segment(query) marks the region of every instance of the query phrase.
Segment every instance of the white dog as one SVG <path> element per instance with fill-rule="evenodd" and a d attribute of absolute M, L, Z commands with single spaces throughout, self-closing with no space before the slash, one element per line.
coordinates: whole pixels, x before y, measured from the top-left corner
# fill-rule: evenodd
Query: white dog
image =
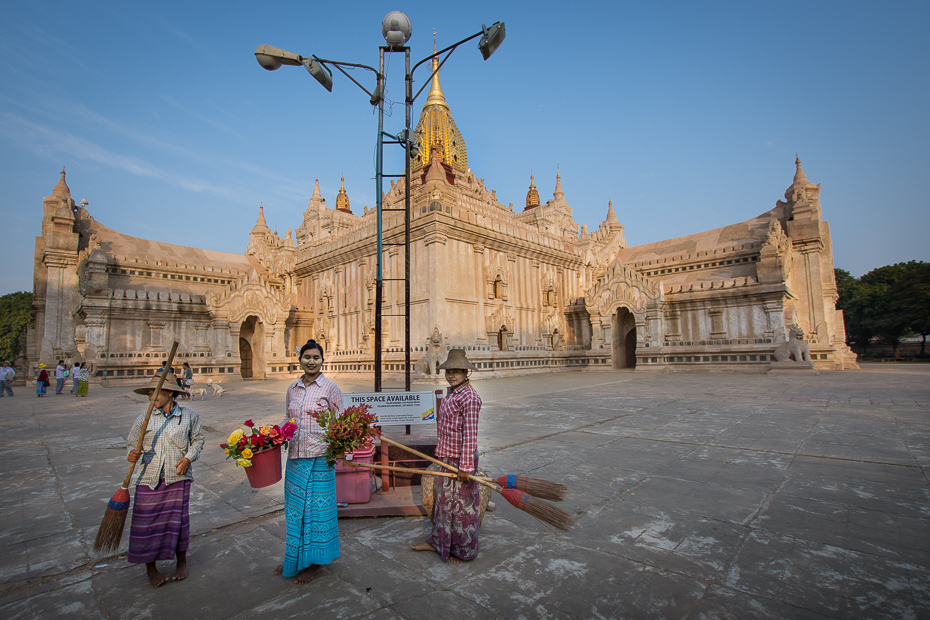
<path fill-rule="evenodd" d="M 221 396 L 226 390 L 219 384 L 213 382 L 212 378 L 208 378 L 207 381 L 208 385 L 213 388 L 213 397 Z"/>
<path fill-rule="evenodd" d="M 193 400 L 195 396 L 199 395 L 203 401 L 206 393 L 206 388 L 198 388 L 196 389 L 191 389 L 190 396 L 191 400 Z"/>

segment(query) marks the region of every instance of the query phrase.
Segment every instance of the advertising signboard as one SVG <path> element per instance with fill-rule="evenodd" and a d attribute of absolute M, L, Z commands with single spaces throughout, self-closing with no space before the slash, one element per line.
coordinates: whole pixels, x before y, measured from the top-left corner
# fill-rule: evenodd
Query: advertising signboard
<path fill-rule="evenodd" d="M 346 406 L 366 404 L 371 407 L 370 413 L 376 415 L 378 425 L 411 425 L 436 424 L 436 404 L 435 393 L 431 391 L 424 392 L 388 392 L 345 394 Z"/>

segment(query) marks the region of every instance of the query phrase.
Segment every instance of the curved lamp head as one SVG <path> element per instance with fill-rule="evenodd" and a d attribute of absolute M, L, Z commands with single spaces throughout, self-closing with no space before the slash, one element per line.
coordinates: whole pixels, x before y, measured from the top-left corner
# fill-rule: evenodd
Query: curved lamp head
<path fill-rule="evenodd" d="M 307 71 L 325 88 L 330 92 L 332 92 L 333 83 L 332 72 L 315 58 L 303 59 L 303 64 Z"/>
<path fill-rule="evenodd" d="M 489 28 L 482 24 L 483 35 L 479 42 L 478 46 L 484 60 L 488 60 L 504 40 L 506 35 L 504 22 L 496 22 Z"/>
<path fill-rule="evenodd" d="M 258 46 L 255 52 L 256 59 L 263 68 L 269 71 L 274 71 L 284 64 L 294 66 L 301 66 L 301 56 L 280 49 L 273 46 L 263 44 Z"/>
<path fill-rule="evenodd" d="M 386 15 L 382 22 L 382 33 L 388 46 L 393 49 L 403 47 L 412 35 L 412 25 L 408 17 L 402 11 L 393 11 Z"/>

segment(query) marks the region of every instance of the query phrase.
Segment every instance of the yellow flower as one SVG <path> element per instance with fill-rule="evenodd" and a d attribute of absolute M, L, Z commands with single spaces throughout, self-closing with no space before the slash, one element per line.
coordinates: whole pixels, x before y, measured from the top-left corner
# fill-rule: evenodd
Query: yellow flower
<path fill-rule="evenodd" d="M 239 466 L 246 467 L 250 467 L 252 464 L 250 460 L 246 459 L 238 459 L 235 463 Z"/>
<path fill-rule="evenodd" d="M 253 452 L 248 448 L 247 448 L 241 452 L 242 457 L 245 459 L 251 459 L 253 455 Z"/>
<path fill-rule="evenodd" d="M 225 449 L 224 452 L 225 454 L 229 454 L 229 449 Z"/>
<path fill-rule="evenodd" d="M 240 429 L 237 429 L 228 437 L 227 442 L 229 444 L 236 444 L 244 436 L 244 432 Z"/>
<path fill-rule="evenodd" d="M 263 426 L 259 429 L 261 434 L 266 436 L 270 434 L 271 430 L 272 429 L 268 426 Z"/>

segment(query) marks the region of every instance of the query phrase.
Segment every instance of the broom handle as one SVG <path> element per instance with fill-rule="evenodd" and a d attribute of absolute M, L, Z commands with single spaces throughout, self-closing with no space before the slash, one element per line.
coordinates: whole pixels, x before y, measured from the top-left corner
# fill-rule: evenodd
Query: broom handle
<path fill-rule="evenodd" d="M 456 479 L 457 475 L 450 472 L 440 472 L 427 470 L 371 464 L 346 462 L 349 466 L 363 468 L 379 470 L 387 470 L 399 472 L 442 477 L 451 478 Z M 474 476 L 469 477 L 480 484 L 487 486 L 493 490 L 500 492 L 500 487 L 492 483 L 490 479 Z"/>
<path fill-rule="evenodd" d="M 149 404 L 140 430 L 136 448 L 137 451 L 141 450 L 143 445 L 145 432 L 158 395 L 173 363 L 173 359 L 178 347 L 178 342 L 174 341 L 167 359 L 166 366 L 159 377 L 154 394 L 149 400 Z M 128 489 L 136 464 L 134 461 L 129 467 L 128 471 L 121 488 Z"/>
<path fill-rule="evenodd" d="M 441 472 L 418 469 L 384 465 L 360 463 L 346 462 L 345 464 L 352 467 L 363 468 L 378 470 L 386 470 L 405 473 L 409 473 L 452 478 L 457 478 L 457 475 L 450 472 Z"/>
<path fill-rule="evenodd" d="M 456 473 L 457 474 L 459 470 L 455 467 L 394 441 L 387 438 L 381 435 L 380 439 L 394 446 L 405 450 L 413 454 Z M 469 474 L 469 478 L 495 490 L 500 491 L 500 487 L 491 483 L 490 479 L 483 478 L 475 475 Z"/>

